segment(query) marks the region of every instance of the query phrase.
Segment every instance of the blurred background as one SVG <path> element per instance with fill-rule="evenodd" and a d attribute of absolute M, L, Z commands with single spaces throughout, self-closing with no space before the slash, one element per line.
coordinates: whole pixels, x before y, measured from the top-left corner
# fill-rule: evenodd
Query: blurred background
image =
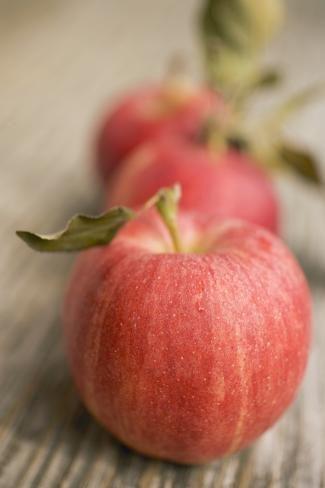
<path fill-rule="evenodd" d="M 300 402 L 279 426 L 261 441 L 260 448 L 222 465 L 218 462 L 208 468 L 176 468 L 152 462 L 148 464 L 141 458 L 114 444 L 88 417 L 74 396 L 60 347 L 59 311 L 71 257 L 35 255 L 14 236 L 14 229 L 23 228 L 47 232 L 59 229 L 74 212 L 96 212 L 99 203 L 98 184 L 92 166 L 94 135 L 104 109 L 127 89 L 163 77 L 173 53 L 181 54 L 187 62 L 189 74 L 199 80 L 202 67 L 197 46 L 195 16 L 200 4 L 200 0 L 122 0 L 118 1 L 90 0 L 0 0 L 0 208 L 1 222 L 0 285 L 1 293 L 0 366 L 0 460 L 0 486 L 61 486 L 63 472 L 66 486 L 136 486 L 132 480 L 171 480 L 169 486 L 201 486 L 197 480 L 220 481 L 221 486 L 241 486 L 232 483 L 248 476 L 248 486 L 269 486 L 265 480 L 279 480 L 288 476 L 292 486 L 321 486 L 325 481 L 324 445 L 325 433 L 325 387 L 320 372 L 324 370 L 325 262 L 325 195 L 291 178 L 278 178 L 276 184 L 281 197 L 284 214 L 282 234 L 302 261 L 313 287 L 315 305 L 316 343 Z M 266 105 L 312 82 L 325 79 L 325 2 L 321 0 L 287 0 L 288 14 L 286 26 L 267 54 L 267 59 L 283 67 L 288 81 L 271 96 L 257 102 Z M 321 99 L 296 117 L 288 130 L 289 134 L 315 152 L 322 165 L 322 173 L 325 178 L 325 100 Z M 89 484 L 83 485 L 81 473 L 87 472 Z"/>

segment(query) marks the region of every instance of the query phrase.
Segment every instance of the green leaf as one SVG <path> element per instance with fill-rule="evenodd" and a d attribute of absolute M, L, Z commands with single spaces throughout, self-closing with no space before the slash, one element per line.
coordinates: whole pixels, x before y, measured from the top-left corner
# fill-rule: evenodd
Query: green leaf
<path fill-rule="evenodd" d="M 95 246 L 101 246 L 110 243 L 120 228 L 121 228 L 136 215 L 132 210 L 122 207 L 114 207 L 106 213 L 97 217 L 93 217 L 82 215 L 77 215 L 70 220 L 64 230 L 54 234 L 46 235 L 36 234 L 25 231 L 17 231 L 17 235 L 33 249 L 42 252 L 70 252 L 83 250 Z"/>
<path fill-rule="evenodd" d="M 270 69 L 265 71 L 264 71 L 256 81 L 254 89 L 255 88 L 268 89 L 279 85 L 282 80 L 282 75 L 278 70 L 274 69 Z"/>
<path fill-rule="evenodd" d="M 211 85 L 223 91 L 226 96 L 235 96 L 239 99 L 248 94 L 254 89 L 261 86 L 258 82 L 260 78 L 260 62 L 261 54 L 266 44 L 270 40 L 281 23 L 283 16 L 284 5 L 283 0 L 205 0 L 199 20 L 200 35 L 205 56 L 207 75 Z M 264 80 L 270 84 L 270 80 Z"/>
<path fill-rule="evenodd" d="M 314 157 L 306 151 L 292 146 L 285 143 L 278 147 L 278 153 L 280 157 L 281 161 L 287 168 L 295 173 L 300 177 L 309 182 L 317 185 L 321 185 L 322 181 L 317 164 Z"/>
<path fill-rule="evenodd" d="M 200 25 L 202 35 L 206 42 L 212 46 L 212 42 L 216 47 L 222 45 L 232 50 L 240 52 L 245 48 L 245 29 L 242 28 L 248 23 L 247 13 L 244 8 L 241 0 L 207 0 L 201 14 Z"/>

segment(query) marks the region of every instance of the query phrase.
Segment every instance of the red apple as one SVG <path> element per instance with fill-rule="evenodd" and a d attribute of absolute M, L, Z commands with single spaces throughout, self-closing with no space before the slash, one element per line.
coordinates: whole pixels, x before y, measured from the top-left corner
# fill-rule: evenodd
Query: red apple
<path fill-rule="evenodd" d="M 220 221 L 215 217 L 184 215 L 179 219 L 184 252 L 173 252 L 167 232 L 153 210 L 125 225 L 111 245 L 89 250 L 80 255 L 71 282 L 65 306 L 65 338 L 71 369 L 82 398 L 90 411 L 110 432 L 128 446 L 147 455 L 183 463 L 200 463 L 235 451 L 249 444 L 274 423 L 293 400 L 305 368 L 310 339 L 310 296 L 303 273 L 286 247 L 268 231 L 240 221 Z M 230 164 L 241 165 L 241 157 Z M 215 163 L 215 170 L 226 162 Z"/>
<path fill-rule="evenodd" d="M 143 203 L 161 187 L 173 185 L 178 181 L 182 187 L 181 209 L 186 210 L 200 211 L 211 216 L 239 218 L 264 227 L 276 233 L 279 225 L 279 214 L 278 201 L 270 177 L 260 165 L 247 153 L 229 148 L 216 152 L 189 139 L 174 137 L 159 137 L 137 149 L 121 166 L 112 181 L 107 193 L 107 206 L 118 204 L 137 206 Z"/>
<path fill-rule="evenodd" d="M 118 165 L 135 147 L 159 134 L 169 134 L 190 135 L 198 130 L 207 118 L 224 107 L 221 97 L 211 90 L 204 87 L 197 87 L 184 83 L 168 81 L 164 84 L 149 86 L 138 89 L 123 99 L 105 118 L 101 127 L 97 143 L 97 162 L 98 170 L 105 181 L 110 178 L 112 172 Z"/>

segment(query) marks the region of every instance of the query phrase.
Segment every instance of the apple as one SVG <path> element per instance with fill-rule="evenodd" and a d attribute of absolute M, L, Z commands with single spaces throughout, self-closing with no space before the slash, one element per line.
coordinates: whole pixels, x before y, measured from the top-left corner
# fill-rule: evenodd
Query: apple
<path fill-rule="evenodd" d="M 187 236 L 185 253 L 173 253 L 157 220 L 151 215 L 128 224 L 110 246 L 91 250 L 80 256 L 73 275 L 65 306 L 65 338 L 71 370 L 83 400 L 94 416 L 115 436 L 126 445 L 146 455 L 182 463 L 201 463 L 235 451 L 247 445 L 274 423 L 292 401 L 306 365 L 310 334 L 310 300 L 306 282 L 298 266 L 284 245 L 268 232 L 246 223 L 189 218 L 182 222 L 182 234 Z"/>
<path fill-rule="evenodd" d="M 104 181 L 109 179 L 112 173 L 131 151 L 142 143 L 149 140 L 158 134 L 169 134 L 190 135 L 194 132 L 197 132 L 206 119 L 224 108 L 224 104 L 220 95 L 205 87 L 198 87 L 184 81 L 170 80 L 164 83 L 142 87 L 129 94 L 117 104 L 113 110 L 109 110 L 105 116 L 100 128 L 96 146 L 97 157 L 96 158 L 97 168 Z"/>
<path fill-rule="evenodd" d="M 272 425 L 292 402 L 305 370 L 310 341 L 311 302 L 307 283 L 299 266 L 285 245 L 275 236 L 266 230 L 243 221 L 223 220 L 201 214 L 182 213 L 176 218 L 176 197 L 171 190 L 164 190 L 154 202 L 158 213 L 152 207 L 137 214 L 129 210 L 116 208 L 97 219 L 77 216 L 62 233 L 50 236 L 41 236 L 24 232 L 18 233 L 30 246 L 42 251 L 63 251 L 103 245 L 83 252 L 78 258 L 68 291 L 64 309 L 64 333 L 69 364 L 81 397 L 91 413 L 121 442 L 143 454 L 180 463 L 202 463 L 245 447 Z M 119 233 L 112 242 L 113 235 L 119 228 Z"/>
<path fill-rule="evenodd" d="M 118 204 L 126 205 L 131 207 L 143 204 L 148 198 L 162 187 L 172 185 L 179 181 L 182 187 L 181 209 L 188 211 L 194 210 L 212 216 L 217 216 L 227 218 L 239 218 L 264 227 L 275 233 L 279 227 L 279 204 L 270 176 L 260 164 L 247 152 L 228 147 L 215 151 L 206 145 L 198 143 L 195 139 L 174 137 L 158 137 L 137 149 L 120 167 L 113 178 L 107 190 L 106 208 Z"/>

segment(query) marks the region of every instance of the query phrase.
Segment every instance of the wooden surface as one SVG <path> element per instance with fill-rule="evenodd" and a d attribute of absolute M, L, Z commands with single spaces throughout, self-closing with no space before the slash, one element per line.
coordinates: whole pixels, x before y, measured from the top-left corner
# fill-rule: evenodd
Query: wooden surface
<path fill-rule="evenodd" d="M 32 254 L 13 234 L 16 227 L 47 231 L 57 230 L 75 211 L 94 211 L 98 202 L 98 189 L 89 166 L 91 134 L 102 104 L 120 90 L 140 81 L 159 77 L 171 53 L 178 49 L 188 56 L 190 69 L 195 72 L 199 69 L 191 35 L 191 19 L 198 2 L 194 0 L 136 0 L 107 1 L 101 0 L 0 0 L 0 206 L 1 226 L 0 281 L 1 299 L 0 366 L 0 488 L 23 487 L 151 487 L 325 487 L 325 203 L 315 192 L 289 180 L 277 182 L 284 210 L 284 236 L 301 258 L 311 283 L 314 301 L 314 341 L 308 372 L 296 403 L 278 425 L 261 438 L 253 447 L 238 455 L 201 467 L 181 467 L 146 459 L 131 452 L 116 442 L 91 419 L 78 400 L 67 370 L 60 340 L 60 306 L 66 280 L 73 258 Z M 289 88 L 302 86 L 310 80 L 324 78 L 325 6 L 323 1 L 291 0 L 290 5 L 290 21 L 287 30 L 269 55 L 271 59 L 278 57 L 287 67 L 291 81 Z M 315 147 L 319 156 L 325 161 L 325 142 L 324 133 L 325 107 L 323 103 L 311 109 L 295 123 L 291 132 Z"/>

